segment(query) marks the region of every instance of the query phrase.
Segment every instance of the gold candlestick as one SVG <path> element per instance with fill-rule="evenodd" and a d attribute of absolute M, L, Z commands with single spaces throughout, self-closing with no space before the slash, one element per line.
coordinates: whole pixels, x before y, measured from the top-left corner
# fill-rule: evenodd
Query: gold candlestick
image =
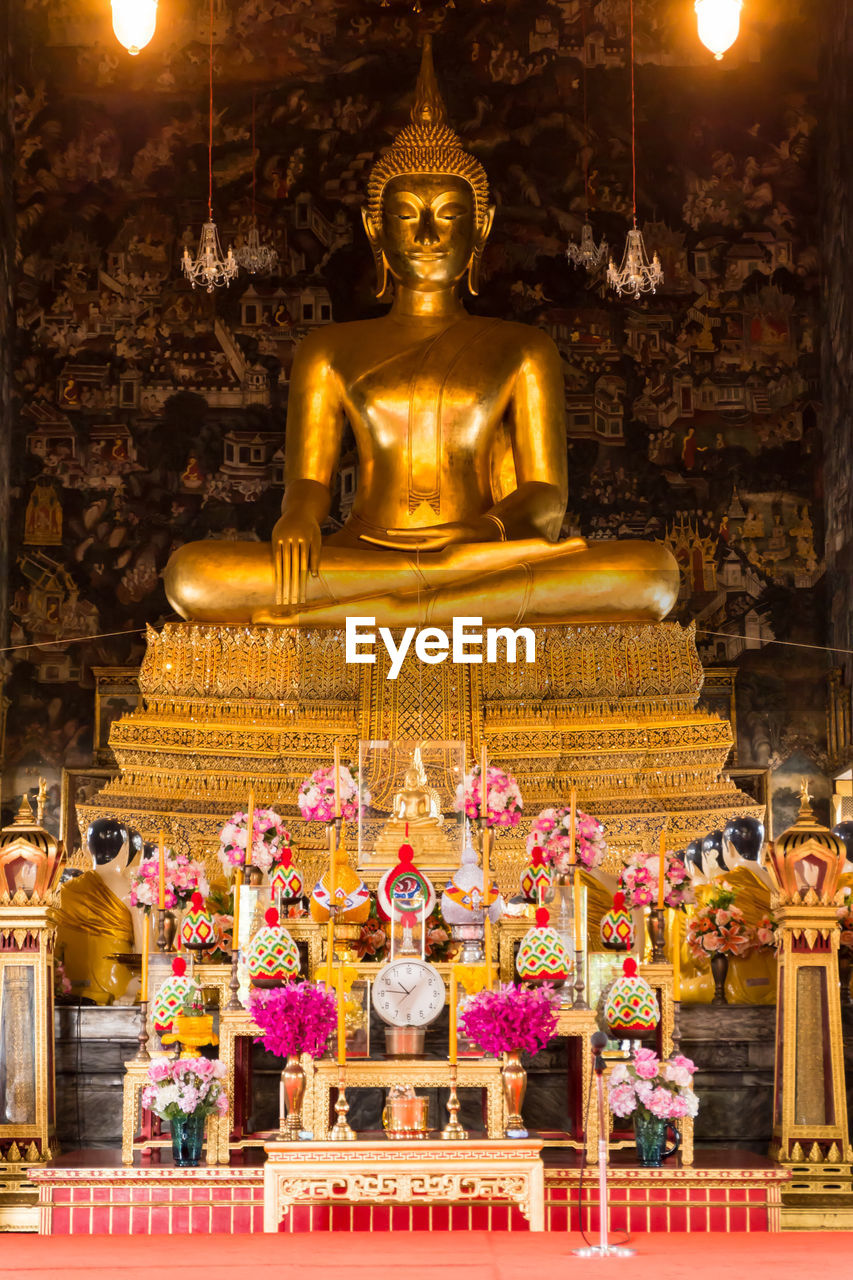
<path fill-rule="evenodd" d="M 242 1010 L 243 1006 L 239 998 L 239 975 L 238 971 L 239 959 L 240 894 L 243 880 L 243 869 L 239 865 L 235 870 L 234 883 L 234 904 L 232 930 L 232 950 L 231 973 L 229 986 L 230 992 L 230 998 L 226 1007 L 226 1011 L 237 1011 Z"/>
<path fill-rule="evenodd" d="M 458 1113 L 460 1105 L 457 1090 L 457 1066 L 454 1061 L 450 1066 L 450 1090 L 447 1103 L 448 1121 L 441 1133 L 442 1140 L 450 1141 L 465 1140 L 469 1137 L 467 1132 L 458 1120 Z"/>
<path fill-rule="evenodd" d="M 335 1105 L 336 1121 L 329 1135 L 331 1140 L 347 1142 L 356 1140 L 356 1133 L 349 1124 L 347 1118 L 349 1107 L 346 1097 L 346 1066 L 340 1066 L 338 1077 L 338 1095 Z"/>

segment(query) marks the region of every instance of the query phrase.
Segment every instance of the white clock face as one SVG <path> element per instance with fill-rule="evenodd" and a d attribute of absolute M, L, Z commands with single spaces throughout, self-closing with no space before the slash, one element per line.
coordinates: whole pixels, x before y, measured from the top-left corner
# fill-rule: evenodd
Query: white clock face
<path fill-rule="evenodd" d="M 445 985 L 439 972 L 432 966 L 416 958 L 400 958 L 386 965 L 374 979 L 372 997 L 374 1008 L 385 1023 L 397 1027 L 424 1027 L 438 1017 L 445 1003 Z"/>

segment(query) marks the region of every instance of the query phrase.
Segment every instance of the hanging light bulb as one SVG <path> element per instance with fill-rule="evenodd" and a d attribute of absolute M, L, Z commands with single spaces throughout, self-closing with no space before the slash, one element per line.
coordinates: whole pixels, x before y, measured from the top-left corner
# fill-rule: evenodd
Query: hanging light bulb
<path fill-rule="evenodd" d="M 654 293 L 657 287 L 663 280 L 663 273 L 657 253 L 649 261 L 641 233 L 636 224 L 635 218 L 633 227 L 628 231 L 625 250 L 621 264 L 617 271 L 614 260 L 610 259 L 607 271 L 607 282 L 619 296 L 626 292 L 638 300 L 645 293 Z"/>
<path fill-rule="evenodd" d="M 253 224 L 248 233 L 245 243 L 236 250 L 235 257 L 239 265 L 251 274 L 268 275 L 278 263 L 278 255 L 275 249 L 270 245 L 261 243 L 257 225 Z"/>
<path fill-rule="evenodd" d="M 208 293 L 212 293 L 216 287 L 227 286 L 238 273 L 238 264 L 230 247 L 223 258 L 217 226 L 211 219 L 203 225 L 197 253 L 194 259 L 185 246 L 181 267 L 194 288 L 203 287 Z"/>
<path fill-rule="evenodd" d="M 695 0 L 699 39 L 714 55 L 716 60 L 721 60 L 725 52 L 733 45 L 739 34 L 740 14 L 742 7 L 742 0 Z"/>
<path fill-rule="evenodd" d="M 578 267 L 583 267 L 590 272 L 596 270 L 607 258 L 608 245 L 604 238 L 596 245 L 591 224 L 585 220 L 582 229 L 580 244 L 570 240 L 566 252 L 569 262 Z"/>
<path fill-rule="evenodd" d="M 210 1 L 209 80 L 209 108 L 208 163 L 209 175 L 208 198 L 208 219 L 203 226 L 197 253 L 194 259 L 186 246 L 182 258 L 182 269 L 194 288 L 203 286 L 209 294 L 217 287 L 229 285 L 238 273 L 238 264 L 229 245 L 227 253 L 223 258 L 217 227 L 213 219 L 212 197 L 213 193 L 213 24 L 213 0 Z"/>
<path fill-rule="evenodd" d="M 114 32 L 118 40 L 127 50 L 131 56 L 135 56 L 152 40 L 156 27 L 157 0 L 112 0 L 112 15 Z"/>

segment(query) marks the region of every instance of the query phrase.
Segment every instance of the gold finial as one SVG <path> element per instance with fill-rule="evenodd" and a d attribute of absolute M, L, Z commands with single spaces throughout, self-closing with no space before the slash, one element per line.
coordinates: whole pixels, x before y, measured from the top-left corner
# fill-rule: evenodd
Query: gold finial
<path fill-rule="evenodd" d="M 35 823 L 35 817 L 26 791 L 22 796 L 21 802 L 12 827 L 32 827 Z"/>
<path fill-rule="evenodd" d="M 812 796 L 810 792 L 807 778 L 804 775 L 801 779 L 800 790 L 800 811 L 798 815 L 800 819 L 810 819 L 814 820 L 815 816 L 811 808 L 811 804 Z"/>
<path fill-rule="evenodd" d="M 416 90 L 415 102 L 411 112 L 412 123 L 417 125 L 438 126 L 446 123 L 446 109 L 438 87 L 432 53 L 432 36 L 428 33 L 423 37 L 422 60 Z"/>
<path fill-rule="evenodd" d="M 45 777 L 39 777 L 39 783 L 37 795 L 37 822 L 41 825 L 43 821 L 47 795 L 47 785 Z"/>

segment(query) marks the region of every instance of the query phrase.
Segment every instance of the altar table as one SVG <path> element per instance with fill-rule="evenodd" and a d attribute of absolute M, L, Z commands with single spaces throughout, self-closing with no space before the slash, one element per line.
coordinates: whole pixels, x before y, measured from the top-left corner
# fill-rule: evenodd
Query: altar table
<path fill-rule="evenodd" d="M 390 1142 L 384 1138 L 361 1140 L 347 1144 L 332 1142 L 271 1142 L 265 1145 L 267 1160 L 264 1170 L 264 1232 L 279 1232 L 284 1217 L 296 1206 L 363 1205 L 372 1212 L 373 1207 L 400 1204 L 444 1205 L 467 1204 L 516 1204 L 532 1231 L 541 1232 L 545 1227 L 544 1168 L 540 1155 L 543 1143 L 537 1140 L 467 1141 L 418 1140 Z"/>

